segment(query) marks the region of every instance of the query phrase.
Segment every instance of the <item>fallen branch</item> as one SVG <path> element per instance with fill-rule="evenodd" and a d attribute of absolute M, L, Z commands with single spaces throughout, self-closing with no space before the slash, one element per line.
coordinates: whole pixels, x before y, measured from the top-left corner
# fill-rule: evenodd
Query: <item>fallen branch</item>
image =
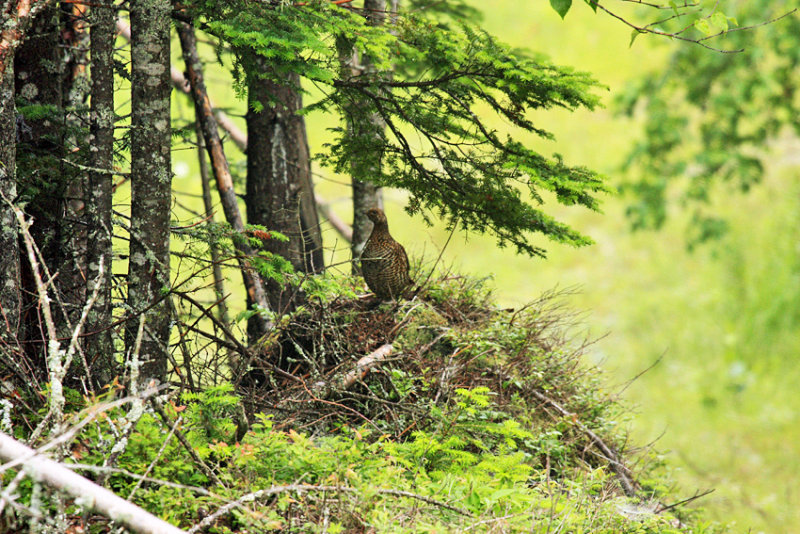
<path fill-rule="evenodd" d="M 246 502 L 252 502 L 258 499 L 285 492 L 296 492 L 327 491 L 343 493 L 360 493 L 364 490 L 346 486 L 334 486 L 299 484 L 281 486 L 274 486 L 247 494 L 225 505 L 215 512 L 205 518 L 199 523 L 188 530 L 188 534 L 193 534 L 210 525 L 217 519 Z M 411 498 L 443 508 L 447 509 L 465 516 L 472 517 L 472 513 L 466 510 L 432 498 L 401 490 L 387 489 L 376 489 L 376 493 L 380 494 Z"/>
<path fill-rule="evenodd" d="M 112 492 L 90 481 L 14 439 L 0 431 L 0 459 L 12 462 L 25 458 L 20 462 L 30 477 L 51 487 L 64 492 L 76 499 L 75 503 L 97 512 L 119 523 L 134 532 L 145 534 L 178 534 L 184 532 L 141 508 L 123 499 Z"/>
<path fill-rule="evenodd" d="M 392 344 L 385 344 L 380 347 L 366 356 L 358 360 L 355 368 L 343 375 L 337 375 L 332 379 L 326 382 L 318 382 L 314 385 L 313 390 L 316 397 L 323 399 L 327 399 L 332 393 L 349 389 L 357 382 L 361 380 L 375 367 L 379 365 L 394 352 Z"/>

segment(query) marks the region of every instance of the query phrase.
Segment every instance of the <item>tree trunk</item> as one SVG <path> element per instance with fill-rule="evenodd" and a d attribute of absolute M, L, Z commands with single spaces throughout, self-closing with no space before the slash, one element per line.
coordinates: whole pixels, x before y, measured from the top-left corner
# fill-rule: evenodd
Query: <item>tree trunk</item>
<path fill-rule="evenodd" d="M 246 201 L 248 222 L 284 234 L 290 239 L 287 243 L 268 238 L 264 243 L 264 249 L 288 259 L 297 272 L 319 273 L 323 267 L 322 239 L 315 205 L 310 166 L 310 156 L 304 118 L 296 113 L 302 106 L 301 95 L 295 87 L 299 85 L 299 76 L 292 74 L 286 84 L 279 84 L 267 79 L 253 77 L 249 80 L 247 121 L 248 135 L 247 160 L 247 190 Z M 267 286 L 272 308 L 280 313 L 287 311 L 301 302 L 301 297 L 297 290 L 270 279 Z"/>
<path fill-rule="evenodd" d="M 18 328 L 20 323 L 20 261 L 17 228 L 14 214 L 9 203 L 16 201 L 17 190 L 16 183 L 16 113 L 14 97 L 14 82 L 13 57 L 11 57 L 0 85 L 0 252 L 0 316 L 0 341 L 7 343 L 9 347 L 16 345 Z"/>
<path fill-rule="evenodd" d="M 63 128 L 61 54 L 59 47 L 59 8 L 50 6 L 40 11 L 32 22 L 25 41 L 16 51 L 13 68 L 16 98 L 21 105 L 41 112 L 29 117 L 20 116 L 17 130 L 16 163 L 17 193 L 26 206 L 26 212 L 33 221 L 29 232 L 40 252 L 41 265 L 52 273 L 57 273 L 67 260 L 61 245 L 71 230 L 65 220 L 65 195 L 69 179 L 68 172 L 63 165 Z M 20 277 L 22 290 L 21 317 L 19 337 L 28 360 L 28 366 L 39 379 L 47 376 L 45 359 L 46 343 L 45 329 L 40 320 L 39 300 L 32 268 L 25 253 L 20 258 Z M 56 278 L 49 290 L 55 302 L 62 302 L 64 286 L 60 278 Z M 53 307 L 59 333 L 63 331 L 63 308 Z"/>
<path fill-rule="evenodd" d="M 62 60 L 60 71 L 62 80 L 63 138 L 61 142 L 64 161 L 80 164 L 88 164 L 91 157 L 87 151 L 70 149 L 74 147 L 86 146 L 90 135 L 85 108 L 90 94 L 90 87 L 87 69 L 90 44 L 87 28 L 86 5 L 64 2 L 59 4 L 60 52 Z M 63 233 L 60 248 L 62 261 L 58 267 L 58 280 L 64 290 L 61 297 L 65 305 L 69 320 L 62 327 L 59 333 L 60 337 L 71 336 L 71 327 L 78 321 L 86 300 L 87 248 L 88 236 L 85 218 L 85 196 L 88 190 L 88 176 L 74 165 L 64 164 L 62 168 L 62 176 L 66 179 L 63 222 L 69 230 Z"/>
<path fill-rule="evenodd" d="M 87 317 L 86 328 L 88 336 L 85 343 L 86 356 L 98 385 L 108 384 L 116 374 L 111 326 L 112 320 L 111 296 L 112 236 L 112 172 L 90 172 L 88 194 L 86 199 L 85 216 L 88 237 L 86 254 L 87 278 L 87 293 L 91 295 L 95 286 L 99 285 L 97 301 Z M 115 12 L 110 3 L 101 1 L 91 7 L 91 81 L 91 167 L 110 171 L 113 166 L 114 133 L 113 50 L 115 39 Z M 104 266 L 102 277 L 97 276 L 101 260 Z"/>
<path fill-rule="evenodd" d="M 126 346 L 129 351 L 134 349 L 140 314 L 145 314 L 145 326 L 138 358 L 143 362 L 140 372 L 141 378 L 153 377 L 163 381 L 166 377 L 171 318 L 164 294 L 169 288 L 170 207 L 171 203 L 170 40 L 171 3 L 167 0 L 132 0 L 130 4 L 132 39 L 131 54 L 132 70 L 131 179 L 131 209 L 130 250 L 128 280 L 128 301 L 130 317 L 126 330 Z"/>
<path fill-rule="evenodd" d="M 367 181 L 362 181 L 352 177 L 352 184 L 353 206 L 353 230 L 351 246 L 351 253 L 353 261 L 352 266 L 352 270 L 353 274 L 361 274 L 361 270 L 358 261 L 362 253 L 367 240 L 371 233 L 373 225 L 371 221 L 367 218 L 367 211 L 373 208 L 378 208 L 383 209 L 382 192 L 380 188 L 372 183 Z"/>
<path fill-rule="evenodd" d="M 6 71 L 10 72 L 9 76 L 14 77 L 15 50 L 26 40 L 28 31 L 39 13 L 50 6 L 50 2 L 42 1 L 18 0 L 20 1 L 2 0 L 0 4 L 0 42 L 0 83 L 4 79 Z"/>
<path fill-rule="evenodd" d="M 376 166 L 380 165 L 380 154 L 375 154 L 374 157 L 364 158 L 363 162 L 353 164 L 352 175 L 353 217 L 353 231 L 351 244 L 352 270 L 354 274 L 360 274 L 360 267 L 357 261 L 372 230 L 372 224 L 366 215 L 368 210 L 374 208 L 383 208 L 382 190 L 364 177 L 377 174 Z M 348 114 L 348 132 L 352 135 L 366 135 L 381 139 L 386 125 L 378 114 L 370 114 L 366 120 L 353 120 L 363 114 L 358 111 L 359 104 L 354 101 L 352 112 Z M 372 60 L 367 56 L 362 54 L 351 45 L 340 46 L 340 62 L 343 75 L 350 77 L 357 77 L 363 75 L 373 69 Z M 386 0 L 364 0 L 364 9 L 368 22 L 376 26 L 384 24 L 386 16 Z"/>

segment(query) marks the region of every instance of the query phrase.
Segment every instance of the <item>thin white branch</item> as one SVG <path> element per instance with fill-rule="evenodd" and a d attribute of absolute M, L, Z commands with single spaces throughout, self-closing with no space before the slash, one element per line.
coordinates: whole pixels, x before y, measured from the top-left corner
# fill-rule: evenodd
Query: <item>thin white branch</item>
<path fill-rule="evenodd" d="M 181 484 L 138 474 L 121 468 L 100 466 L 80 463 L 67 463 L 63 466 L 71 470 L 79 470 L 105 474 L 120 474 L 134 479 L 139 481 L 179 489 L 183 489 L 204 495 L 221 499 L 223 498 L 201 487 Z"/>
<path fill-rule="evenodd" d="M 353 386 L 357 382 L 361 380 L 375 367 L 379 365 L 391 355 L 394 347 L 390 344 L 384 344 L 374 351 L 358 360 L 356 364 L 355 368 L 342 375 L 337 375 L 332 379 L 327 381 L 317 382 L 312 388 L 315 395 L 323 399 L 327 398 L 332 392 L 345 390 Z"/>
<path fill-rule="evenodd" d="M 22 211 L 16 206 L 9 203 L 17 219 L 23 238 L 30 263 L 47 332 L 48 341 L 47 360 L 50 384 L 50 392 L 48 412 L 32 435 L 33 439 L 40 436 L 48 422 L 53 421 L 52 433 L 59 434 L 65 401 L 62 382 L 65 375 L 64 362 L 64 354 L 59 342 L 57 332 L 50 305 L 51 300 L 46 287 L 41 277 L 39 264 L 36 257 L 36 246 L 29 230 L 31 224 L 26 219 Z"/>
<path fill-rule="evenodd" d="M 141 508 L 123 499 L 112 492 L 90 481 L 3 433 L 0 433 L 0 459 L 11 461 L 22 459 L 22 464 L 27 474 L 36 480 L 50 487 L 64 492 L 75 498 L 75 503 L 89 509 L 94 510 L 136 532 L 142 534 L 178 534 L 184 532 Z"/>

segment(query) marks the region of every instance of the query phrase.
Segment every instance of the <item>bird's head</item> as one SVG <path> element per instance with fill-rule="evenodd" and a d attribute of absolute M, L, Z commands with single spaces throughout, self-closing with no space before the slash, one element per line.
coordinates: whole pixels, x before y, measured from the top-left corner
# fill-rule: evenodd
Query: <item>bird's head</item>
<path fill-rule="evenodd" d="M 384 213 L 381 209 L 376 208 L 372 208 L 367 211 L 367 217 L 376 225 L 384 225 L 384 226 L 388 224 L 387 219 Z"/>

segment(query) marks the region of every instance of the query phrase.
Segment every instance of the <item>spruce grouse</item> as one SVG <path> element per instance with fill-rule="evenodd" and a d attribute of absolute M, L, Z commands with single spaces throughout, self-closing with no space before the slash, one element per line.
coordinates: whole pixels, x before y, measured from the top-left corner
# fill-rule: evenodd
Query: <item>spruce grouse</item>
<path fill-rule="evenodd" d="M 372 232 L 366 243 L 361 256 L 361 265 L 363 276 L 369 288 L 382 300 L 391 300 L 400 297 L 405 289 L 413 283 L 409 275 L 409 262 L 403 246 L 393 239 L 389 232 L 387 219 L 383 211 L 376 208 L 367 211 L 367 216 L 374 224 Z"/>

